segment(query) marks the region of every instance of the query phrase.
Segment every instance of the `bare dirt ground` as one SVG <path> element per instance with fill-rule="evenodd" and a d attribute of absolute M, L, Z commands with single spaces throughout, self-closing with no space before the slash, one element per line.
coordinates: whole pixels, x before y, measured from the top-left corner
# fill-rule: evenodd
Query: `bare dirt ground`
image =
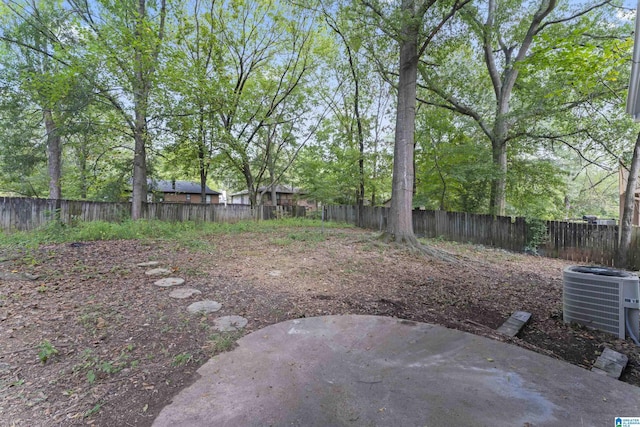
<path fill-rule="evenodd" d="M 241 335 L 287 319 L 334 314 L 372 314 L 436 323 L 518 345 L 589 369 L 606 345 L 629 356 L 630 362 L 621 380 L 640 386 L 640 354 L 634 345 L 606 334 L 562 323 L 562 292 L 561 271 L 567 262 L 468 245 L 429 242 L 456 255 L 461 261 L 456 265 L 441 263 L 377 241 L 374 234 L 354 229 L 331 229 L 322 234 L 316 229 L 291 228 L 265 233 L 242 233 L 212 236 L 185 245 L 166 241 L 108 241 L 53 245 L 18 254 L 0 253 L 0 349 L 0 426 L 98 425 L 103 426 L 147 426 L 176 393 L 193 380 L 195 370 L 217 352 L 230 350 Z M 182 301 L 168 297 L 170 289 L 158 288 L 136 263 L 156 260 L 203 294 Z M 518 338 L 504 338 L 494 331 L 515 310 L 527 310 L 534 315 Z M 240 314 L 250 321 L 243 332 L 216 333 L 212 327 L 215 317 Z M 188 314 L 185 307 L 198 299 L 212 299 L 223 304 L 221 311 L 204 316 Z"/>

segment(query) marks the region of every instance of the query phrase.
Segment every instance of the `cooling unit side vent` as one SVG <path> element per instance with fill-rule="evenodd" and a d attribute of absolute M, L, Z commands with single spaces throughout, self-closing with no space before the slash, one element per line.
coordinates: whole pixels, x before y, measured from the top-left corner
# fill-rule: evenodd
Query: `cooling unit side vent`
<path fill-rule="evenodd" d="M 625 338 L 625 308 L 634 309 L 640 308 L 638 301 L 640 297 L 640 288 L 638 276 L 618 270 L 596 267 L 572 266 L 565 269 L 563 273 L 563 318 L 565 322 L 573 322 L 614 334 L 623 339 Z M 637 335 L 638 324 L 632 325 Z"/>

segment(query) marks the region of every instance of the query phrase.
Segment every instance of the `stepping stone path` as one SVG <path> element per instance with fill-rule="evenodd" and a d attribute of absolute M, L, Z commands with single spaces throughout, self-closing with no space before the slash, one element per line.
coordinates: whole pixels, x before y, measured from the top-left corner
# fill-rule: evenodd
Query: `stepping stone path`
<path fill-rule="evenodd" d="M 169 277 L 171 278 L 165 278 L 158 280 L 154 283 L 155 286 L 164 287 L 170 287 L 174 286 L 181 285 L 185 282 L 185 280 L 181 278 L 173 278 Z"/>
<path fill-rule="evenodd" d="M 243 328 L 247 325 L 248 321 L 246 318 L 239 316 L 233 315 L 231 316 L 226 316 L 215 319 L 214 324 L 214 329 L 223 332 L 229 332 L 236 331 Z"/>
<path fill-rule="evenodd" d="M 246 327 L 248 320 L 243 317 L 234 315 L 220 317 L 214 320 L 214 329 L 221 332 L 231 332 L 240 330 Z M 190 304 L 187 308 L 188 312 L 194 314 L 206 314 L 219 311 L 223 305 L 213 300 L 204 300 Z M 178 288 L 171 291 L 169 297 L 176 299 L 185 299 L 193 296 L 203 294 L 200 290 L 192 288 Z M 184 278 L 170 277 L 166 277 L 153 282 L 156 287 L 171 287 L 181 285 L 185 283 Z M 145 271 L 145 275 L 150 276 L 159 276 L 171 274 L 171 270 L 160 267 Z M 159 261 L 138 262 L 137 266 L 142 267 L 154 267 L 160 265 Z M 278 270 L 274 270 L 268 273 L 271 277 L 280 277 L 282 272 Z"/>
<path fill-rule="evenodd" d="M 154 268 L 156 269 L 152 269 L 145 272 L 145 275 L 150 276 L 157 276 L 166 275 L 171 273 L 171 270 L 163 268 Z"/>
<path fill-rule="evenodd" d="M 142 267 L 152 267 L 157 266 L 161 263 L 158 261 L 148 261 L 146 262 L 142 262 L 137 264 L 137 266 Z"/>
<path fill-rule="evenodd" d="M 209 300 L 205 300 L 197 302 L 192 304 L 187 307 L 187 312 L 195 314 L 205 314 L 218 311 L 222 306 L 221 304 L 215 301 Z"/>
<path fill-rule="evenodd" d="M 180 288 L 173 290 L 169 295 L 169 297 L 177 299 L 185 299 L 190 297 L 194 295 L 201 294 L 201 291 L 198 290 L 193 288 Z"/>

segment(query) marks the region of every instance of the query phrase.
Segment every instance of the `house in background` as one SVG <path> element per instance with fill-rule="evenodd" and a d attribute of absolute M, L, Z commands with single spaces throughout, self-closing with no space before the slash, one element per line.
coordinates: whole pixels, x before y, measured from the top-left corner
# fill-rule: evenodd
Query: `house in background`
<path fill-rule="evenodd" d="M 148 191 L 152 196 L 152 200 L 159 202 L 174 203 L 202 203 L 201 192 L 201 184 L 187 181 L 169 180 L 148 180 Z M 218 204 L 221 193 L 210 189 L 209 187 L 205 187 L 206 198 L 204 203 L 211 204 Z"/>
<path fill-rule="evenodd" d="M 281 185 L 276 185 L 276 192 L 277 206 L 300 206 L 305 207 L 308 209 L 317 209 L 317 202 L 305 199 L 305 192 L 298 188 Z M 249 205 L 250 203 L 248 190 L 244 190 L 230 195 L 230 203 L 233 204 Z M 258 190 L 259 193 L 264 192 L 261 203 L 264 206 L 272 206 L 271 190 L 267 187 L 262 186 Z"/>

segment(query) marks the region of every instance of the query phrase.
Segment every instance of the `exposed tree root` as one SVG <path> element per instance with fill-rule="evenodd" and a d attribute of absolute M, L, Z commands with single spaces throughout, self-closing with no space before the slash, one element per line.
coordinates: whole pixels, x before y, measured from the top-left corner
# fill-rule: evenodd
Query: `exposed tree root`
<path fill-rule="evenodd" d="M 419 242 L 415 236 L 411 235 L 394 235 L 384 231 L 378 238 L 387 244 L 392 243 L 398 246 L 406 249 L 415 254 L 427 256 L 436 260 L 454 264 L 459 264 L 461 260 L 454 255 L 444 250 L 430 246 L 425 245 Z"/>

